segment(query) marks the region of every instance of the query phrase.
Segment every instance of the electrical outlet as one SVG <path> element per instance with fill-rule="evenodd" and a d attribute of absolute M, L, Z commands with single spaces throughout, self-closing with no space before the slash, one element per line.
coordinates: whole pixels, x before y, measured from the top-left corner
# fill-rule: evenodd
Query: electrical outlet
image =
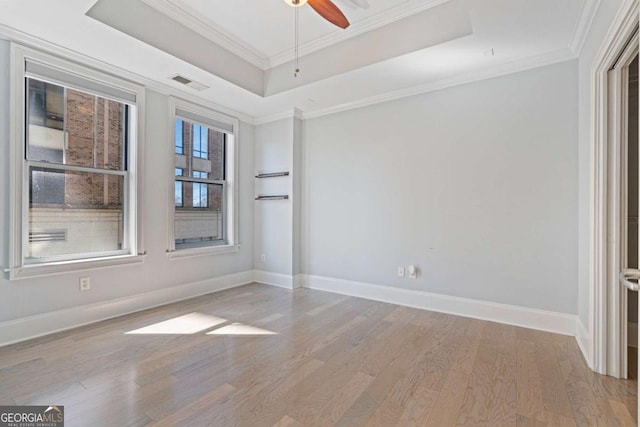
<path fill-rule="evenodd" d="M 261 262 L 264 263 L 266 262 L 266 256 L 267 255 L 263 254 L 261 256 Z"/>
<path fill-rule="evenodd" d="M 80 291 L 87 291 L 91 289 L 90 277 L 81 277 L 79 281 L 80 283 Z"/>
<path fill-rule="evenodd" d="M 405 268 L 401 266 L 402 267 L 398 267 L 398 277 L 403 278 L 405 277 Z"/>

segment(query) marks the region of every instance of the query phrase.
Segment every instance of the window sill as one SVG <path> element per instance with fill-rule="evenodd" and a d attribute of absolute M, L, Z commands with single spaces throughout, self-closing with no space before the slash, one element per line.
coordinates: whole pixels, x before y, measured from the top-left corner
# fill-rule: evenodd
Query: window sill
<path fill-rule="evenodd" d="M 170 260 L 203 256 L 204 256 L 233 253 L 238 253 L 240 246 L 238 245 L 223 245 L 219 246 L 214 246 L 198 248 L 194 248 L 177 250 L 172 252 L 168 252 L 168 256 Z"/>
<path fill-rule="evenodd" d="M 69 273 L 85 270 L 108 267 L 132 264 L 138 263 L 142 263 L 144 259 L 144 255 L 123 255 L 96 259 L 79 260 L 40 264 L 26 265 L 21 267 L 17 267 L 10 271 L 10 280 Z"/>

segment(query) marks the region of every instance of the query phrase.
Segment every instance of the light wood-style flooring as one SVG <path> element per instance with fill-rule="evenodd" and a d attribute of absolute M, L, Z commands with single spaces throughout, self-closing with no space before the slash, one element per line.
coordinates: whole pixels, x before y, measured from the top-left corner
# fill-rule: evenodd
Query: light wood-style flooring
<path fill-rule="evenodd" d="M 636 382 L 617 380 L 592 373 L 586 366 L 574 338 L 305 289 L 292 291 L 256 284 L 184 301 L 0 349 L 0 405 L 15 404 L 65 405 L 66 426 L 334 426 L 632 426 L 636 426 Z M 151 326 L 134 334 L 126 333 Z"/>

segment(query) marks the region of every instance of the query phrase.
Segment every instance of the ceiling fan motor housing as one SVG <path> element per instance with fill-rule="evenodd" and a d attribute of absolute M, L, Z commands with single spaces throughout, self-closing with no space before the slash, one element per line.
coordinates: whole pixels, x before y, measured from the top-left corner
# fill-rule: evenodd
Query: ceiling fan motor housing
<path fill-rule="evenodd" d="M 287 4 L 293 7 L 298 7 L 302 6 L 307 3 L 308 0 L 284 0 Z"/>

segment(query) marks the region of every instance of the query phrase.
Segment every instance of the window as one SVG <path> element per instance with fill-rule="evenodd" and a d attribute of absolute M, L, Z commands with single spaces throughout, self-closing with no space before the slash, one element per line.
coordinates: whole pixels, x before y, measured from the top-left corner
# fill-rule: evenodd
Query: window
<path fill-rule="evenodd" d="M 209 141 L 208 137 L 209 131 L 206 127 L 198 124 L 193 124 L 192 126 L 193 132 L 193 157 L 197 158 L 208 159 L 208 151 Z"/>
<path fill-rule="evenodd" d="M 198 107 L 174 104 L 176 130 L 172 146 L 178 146 L 178 138 L 182 138 L 193 145 L 184 147 L 183 154 L 175 153 L 175 172 L 172 178 L 174 183 L 175 202 L 172 208 L 172 237 L 170 243 L 170 251 L 176 256 L 205 253 L 226 252 L 237 249 L 235 241 L 237 234 L 235 227 L 236 222 L 235 197 L 235 137 L 236 121 L 227 117 Z"/>
<path fill-rule="evenodd" d="M 12 240 L 14 267 L 11 278 L 68 270 L 81 267 L 128 262 L 137 257 L 138 213 L 136 199 L 136 171 L 137 101 L 142 89 L 126 83 L 119 87 L 119 81 L 88 69 L 48 57 L 51 62 L 32 59 L 37 53 L 17 47 L 15 59 L 24 65 L 24 73 L 16 83 L 23 88 L 13 100 L 16 105 L 24 104 L 24 113 L 16 114 L 18 134 L 14 183 L 16 194 L 12 204 L 17 207 L 12 216 Z"/>

